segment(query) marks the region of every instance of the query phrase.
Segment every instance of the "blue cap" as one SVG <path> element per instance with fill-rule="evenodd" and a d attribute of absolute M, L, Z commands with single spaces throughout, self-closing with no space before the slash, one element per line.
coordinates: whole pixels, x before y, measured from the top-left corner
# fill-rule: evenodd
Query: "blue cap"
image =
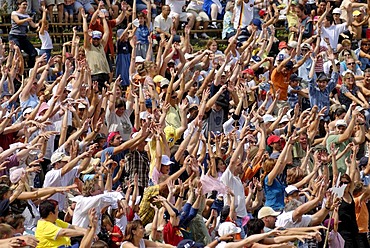
<path fill-rule="evenodd" d="M 262 61 L 261 60 L 261 58 L 259 56 L 255 55 L 256 56 L 252 56 L 253 61 L 258 62 Z"/>
<path fill-rule="evenodd" d="M 262 23 L 260 19 L 253 19 L 252 22 L 253 25 L 257 26 L 259 30 L 262 30 Z"/>

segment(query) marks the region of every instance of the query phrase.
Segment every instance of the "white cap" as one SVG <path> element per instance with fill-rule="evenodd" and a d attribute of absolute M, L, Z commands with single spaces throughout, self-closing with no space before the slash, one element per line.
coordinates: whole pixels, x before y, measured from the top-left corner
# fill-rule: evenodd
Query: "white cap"
<path fill-rule="evenodd" d="M 344 126 L 347 127 L 347 122 L 345 120 L 341 119 L 339 120 L 337 120 L 335 125 L 336 127 L 340 126 Z"/>
<path fill-rule="evenodd" d="M 292 48 L 297 48 L 298 42 L 296 41 L 289 41 L 287 45 L 288 46 Z"/>
<path fill-rule="evenodd" d="M 364 108 L 360 106 L 356 106 L 355 111 L 356 109 L 359 113 L 360 112 L 364 110 Z"/>
<path fill-rule="evenodd" d="M 265 217 L 271 216 L 275 216 L 275 217 L 281 214 L 279 213 L 281 212 L 278 212 L 274 211 L 271 207 L 265 206 L 261 208 L 258 212 L 258 219 L 261 219 Z"/>
<path fill-rule="evenodd" d="M 147 119 L 148 113 L 147 111 L 144 111 L 140 112 L 139 116 L 141 120 L 142 119 Z"/>
<path fill-rule="evenodd" d="M 272 116 L 273 115 L 267 114 L 263 116 L 263 119 L 264 123 L 270 122 L 274 122 L 277 118 Z"/>
<path fill-rule="evenodd" d="M 333 14 L 341 14 L 341 9 L 339 8 L 335 8 L 332 13 Z"/>
<path fill-rule="evenodd" d="M 223 236 L 227 235 L 236 234 L 241 232 L 241 228 L 236 226 L 234 223 L 230 222 L 224 222 L 219 225 L 218 232 L 219 236 Z"/>
<path fill-rule="evenodd" d="M 135 61 L 135 63 L 142 63 L 146 61 L 140 56 L 136 56 Z"/>
<path fill-rule="evenodd" d="M 131 135 L 133 139 L 134 138 L 138 135 L 138 133 L 140 132 L 136 132 Z M 145 142 L 149 142 L 153 139 L 148 138 L 147 139 L 146 137 Z"/>
<path fill-rule="evenodd" d="M 312 48 L 310 44 L 303 42 L 300 47 L 302 48 L 300 49 L 304 48 L 308 48 L 306 49 L 312 50 Z"/>
<path fill-rule="evenodd" d="M 22 114 L 24 118 L 26 114 L 32 113 L 33 109 L 32 107 L 28 107 L 24 109 L 23 113 Z"/>
<path fill-rule="evenodd" d="M 350 70 L 348 69 L 342 73 L 342 76 L 344 76 L 349 73 L 353 75 L 354 76 L 355 76 L 353 72 Z"/>
<path fill-rule="evenodd" d="M 84 104 L 80 103 L 78 105 L 78 109 L 85 109 L 86 107 Z"/>
<path fill-rule="evenodd" d="M 53 164 L 57 162 L 62 161 L 68 162 L 70 159 L 70 157 L 65 155 L 64 153 L 60 152 L 57 152 L 53 153 L 50 160 L 51 160 L 51 164 Z"/>
<path fill-rule="evenodd" d="M 161 164 L 164 165 L 169 165 L 173 164 L 173 163 L 167 155 L 162 155 Z"/>
<path fill-rule="evenodd" d="M 290 195 L 295 192 L 299 191 L 297 187 L 292 185 L 290 185 L 286 187 L 285 190 L 286 194 L 289 195 Z"/>
<path fill-rule="evenodd" d="M 185 53 L 185 55 L 184 56 L 186 60 L 191 59 L 195 57 L 193 54 Z"/>
<path fill-rule="evenodd" d="M 289 122 L 289 120 L 287 115 L 284 115 L 279 123 L 280 123 L 280 124 L 285 122 Z"/>

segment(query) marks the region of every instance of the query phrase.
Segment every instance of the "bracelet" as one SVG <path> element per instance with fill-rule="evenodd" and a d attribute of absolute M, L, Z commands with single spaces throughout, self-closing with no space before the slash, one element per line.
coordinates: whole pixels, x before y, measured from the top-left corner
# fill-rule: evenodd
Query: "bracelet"
<path fill-rule="evenodd" d="M 358 125 L 364 125 L 366 123 L 358 123 Z"/>
<path fill-rule="evenodd" d="M 178 196 L 178 198 L 184 199 L 184 196 Z"/>
<path fill-rule="evenodd" d="M 217 242 L 220 243 L 221 243 L 221 241 L 219 237 L 216 237 Z"/>
<path fill-rule="evenodd" d="M 95 94 L 98 94 L 99 92 L 100 91 L 95 91 Z"/>
<path fill-rule="evenodd" d="M 88 225 L 88 229 L 91 229 L 93 227 L 90 225 Z"/>
<path fill-rule="evenodd" d="M 327 210 L 330 210 L 330 207 L 325 206 L 326 211 Z"/>
<path fill-rule="evenodd" d="M 261 189 L 257 189 L 258 192 L 259 190 L 259 192 L 263 190 L 262 187 Z"/>

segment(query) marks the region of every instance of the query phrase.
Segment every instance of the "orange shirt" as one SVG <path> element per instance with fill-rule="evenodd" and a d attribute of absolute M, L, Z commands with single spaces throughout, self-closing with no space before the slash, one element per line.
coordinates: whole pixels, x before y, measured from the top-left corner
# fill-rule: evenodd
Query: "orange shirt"
<path fill-rule="evenodd" d="M 275 67 L 271 75 L 271 80 L 273 88 L 270 89 L 270 92 L 273 93 L 277 91 L 279 88 L 280 90 L 280 96 L 278 100 L 282 100 L 286 101 L 287 99 L 288 88 L 289 84 L 289 80 L 292 73 L 292 71 L 289 71 L 287 75 L 285 77 L 280 71 L 279 73 Z"/>
<path fill-rule="evenodd" d="M 368 224 L 369 220 L 369 213 L 365 202 L 364 201 L 360 201 L 361 197 L 361 195 L 358 195 L 360 196 L 354 198 L 355 204 L 355 208 L 357 224 L 359 229 L 359 233 L 365 233 L 369 232 Z"/>

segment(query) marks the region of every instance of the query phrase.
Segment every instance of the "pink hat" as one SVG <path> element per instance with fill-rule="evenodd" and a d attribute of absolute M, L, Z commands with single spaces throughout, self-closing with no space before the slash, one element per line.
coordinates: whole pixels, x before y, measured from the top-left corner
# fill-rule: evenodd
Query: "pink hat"
<path fill-rule="evenodd" d="M 49 105 L 45 102 L 43 102 L 40 107 L 38 111 L 38 115 L 44 111 L 48 109 L 49 109 Z"/>
<path fill-rule="evenodd" d="M 315 16 L 313 20 L 314 21 L 318 21 L 319 20 L 319 16 Z"/>
<path fill-rule="evenodd" d="M 21 178 L 25 173 L 26 172 L 24 168 L 20 168 L 13 170 L 10 174 L 10 179 L 11 183 L 16 184 Z"/>

